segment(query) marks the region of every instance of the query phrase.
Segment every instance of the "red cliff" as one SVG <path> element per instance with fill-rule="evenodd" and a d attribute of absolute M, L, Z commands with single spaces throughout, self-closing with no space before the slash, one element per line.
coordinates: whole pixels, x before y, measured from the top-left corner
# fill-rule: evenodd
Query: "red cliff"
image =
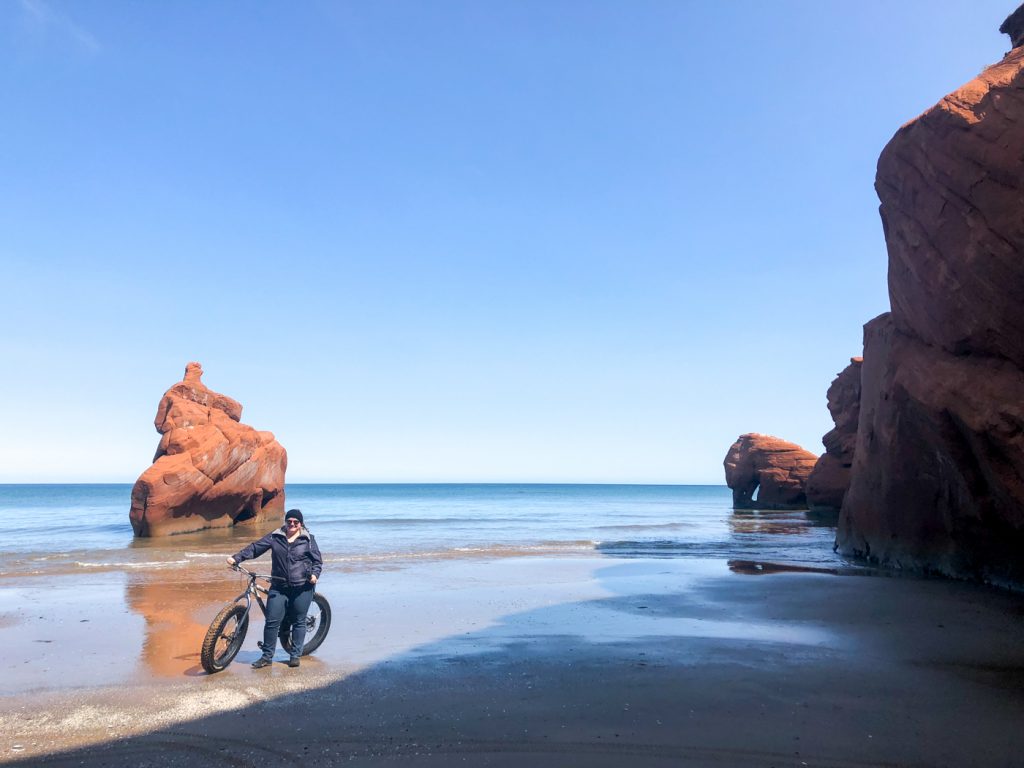
<path fill-rule="evenodd" d="M 862 358 L 854 357 L 850 363 L 833 381 L 827 393 L 827 406 L 836 427 L 821 438 L 826 451 L 818 460 L 808 479 L 806 489 L 808 505 L 811 509 L 835 514 L 839 512 L 850 483 L 851 469 L 854 457 L 860 408 Z"/>
<path fill-rule="evenodd" d="M 285 475 L 287 460 L 286 452 L 270 432 L 260 432 L 240 422 L 242 407 L 237 401 L 209 389 L 201 382 L 202 368 L 198 363 L 188 363 L 183 381 L 171 387 L 162 397 L 155 420 L 155 427 L 162 436 L 152 466 L 141 475 L 132 489 L 130 519 L 136 536 L 159 536 L 234 525 L 241 522 L 283 515 Z"/>
<path fill-rule="evenodd" d="M 889 290 L 892 311 L 866 324 L 861 409 L 850 487 L 840 517 L 836 543 L 843 553 L 863 556 L 887 564 L 1009 584 L 1024 582 L 1024 385 L 1024 50 L 1019 48 L 897 132 L 880 157 L 876 182 L 889 259 Z"/>

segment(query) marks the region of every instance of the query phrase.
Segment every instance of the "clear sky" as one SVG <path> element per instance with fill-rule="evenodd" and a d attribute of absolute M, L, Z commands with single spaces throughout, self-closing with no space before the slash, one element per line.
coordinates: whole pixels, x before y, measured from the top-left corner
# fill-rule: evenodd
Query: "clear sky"
<path fill-rule="evenodd" d="M 824 403 L 829 382 L 861 348 L 863 323 L 888 308 L 885 252 L 873 183 L 877 155 L 896 129 L 1004 54 L 1010 42 L 996 31 L 1016 0 L 757 0 L 426 2 L 77 2 L 12 0 L 0 4 L 0 260 L 3 373 L 0 403 L 0 482 L 131 482 L 148 466 L 159 438 L 151 425 L 160 396 L 194 359 L 204 364 L 206 385 L 243 403 L 243 422 L 274 432 L 289 452 L 289 481 L 458 481 L 722 483 L 722 457 L 740 432 L 768 432 L 822 452 L 820 438 L 832 425 Z"/>

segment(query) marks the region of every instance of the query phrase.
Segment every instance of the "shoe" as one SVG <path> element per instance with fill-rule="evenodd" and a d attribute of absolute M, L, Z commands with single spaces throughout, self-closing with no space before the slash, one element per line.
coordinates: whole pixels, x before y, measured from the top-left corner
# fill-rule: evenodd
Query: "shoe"
<path fill-rule="evenodd" d="M 287 663 L 288 667 L 295 668 L 300 667 L 300 660 L 297 656 L 289 659 Z"/>
<path fill-rule="evenodd" d="M 270 666 L 272 664 L 272 660 L 264 657 L 261 657 L 251 665 L 253 669 L 258 669 Z"/>

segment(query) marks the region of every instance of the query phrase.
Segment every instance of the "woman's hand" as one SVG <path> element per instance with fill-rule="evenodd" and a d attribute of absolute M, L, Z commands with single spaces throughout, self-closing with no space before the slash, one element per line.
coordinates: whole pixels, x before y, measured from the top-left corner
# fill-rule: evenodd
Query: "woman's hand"
<path fill-rule="evenodd" d="M 316 584 L 317 582 L 317 577 L 315 574 L 310 576 L 310 583 L 312 584 Z"/>
<path fill-rule="evenodd" d="M 226 560 L 229 565 L 232 566 L 236 565 L 236 561 L 235 560 L 232 556 L 228 556 Z"/>

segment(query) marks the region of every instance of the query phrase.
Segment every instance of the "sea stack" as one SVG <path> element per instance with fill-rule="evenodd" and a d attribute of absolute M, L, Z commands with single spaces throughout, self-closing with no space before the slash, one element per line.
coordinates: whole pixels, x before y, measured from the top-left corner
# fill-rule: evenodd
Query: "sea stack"
<path fill-rule="evenodd" d="M 203 372 L 200 363 L 187 364 L 184 379 L 167 390 L 160 402 L 154 424 L 161 437 L 152 466 L 141 475 L 132 489 L 130 519 L 135 535 L 141 537 L 177 534 L 282 516 L 284 511 L 284 494 L 287 453 L 270 432 L 260 431 L 241 423 L 242 406 L 231 398 L 208 389 L 201 381 Z"/>
<path fill-rule="evenodd" d="M 880 155 L 876 183 L 889 260 L 888 276 L 891 311 L 866 324 L 859 426 L 849 489 L 840 516 L 836 545 L 842 553 L 862 556 L 884 564 L 1020 587 L 1024 582 L 1024 352 L 1024 48 L 1015 47 L 999 62 L 899 130 Z M 1024 5 L 1004 22 L 1003 28 L 1019 46 L 1024 29 Z"/>
<path fill-rule="evenodd" d="M 773 436 L 754 433 L 749 433 L 740 436 L 730 448 L 724 461 L 726 483 L 733 491 L 733 506 L 737 509 L 780 509 L 803 508 L 807 506 L 805 486 L 818 457 L 800 446 Z"/>

